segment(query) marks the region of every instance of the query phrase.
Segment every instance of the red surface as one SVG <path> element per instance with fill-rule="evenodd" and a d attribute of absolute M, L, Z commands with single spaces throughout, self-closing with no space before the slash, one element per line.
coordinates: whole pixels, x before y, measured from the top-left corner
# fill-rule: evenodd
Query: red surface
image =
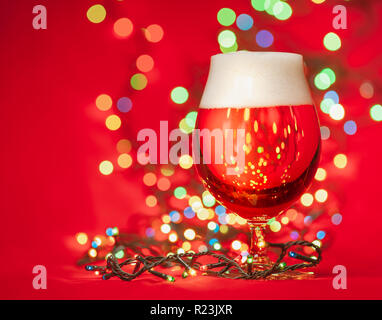
<path fill-rule="evenodd" d="M 32 28 L 32 8 L 36 1 L 2 1 L 0 7 L 3 16 L 0 22 L 2 48 L 0 52 L 1 74 L 1 199 L 0 203 L 1 225 L 1 268 L 0 297 L 4 299 L 87 299 L 91 298 L 140 299 L 191 299 L 208 298 L 212 299 L 349 298 L 381 298 L 380 256 L 381 226 L 380 183 L 382 175 L 380 160 L 382 155 L 380 144 L 381 124 L 371 121 L 367 111 L 371 104 L 381 103 L 380 80 L 382 74 L 381 45 L 382 2 L 375 1 L 351 1 L 354 5 L 347 4 L 349 29 L 338 32 L 344 41 L 340 53 L 330 53 L 322 49 L 322 36 L 331 30 L 332 4 L 315 5 L 307 1 L 296 1 L 294 16 L 286 23 L 277 23 L 274 18 L 256 13 L 247 1 L 199 1 L 103 1 L 108 12 L 106 20 L 97 26 L 86 19 L 86 9 L 96 1 L 42 1 L 48 8 L 48 29 L 37 31 Z M 197 278 L 169 284 L 149 278 L 127 283 L 116 280 L 102 281 L 74 265 L 84 250 L 73 244 L 73 235 L 80 231 L 102 233 L 106 225 L 126 225 L 133 214 L 143 214 L 146 210 L 144 203 L 146 193 L 137 172 L 101 176 L 98 171 L 98 161 L 115 157 L 115 142 L 122 136 L 109 132 L 104 125 L 104 115 L 95 109 L 94 100 L 99 93 L 108 93 L 114 97 L 125 95 L 134 96 L 134 107 L 126 116 L 123 134 L 134 138 L 140 128 L 158 128 L 160 120 L 168 120 L 175 127 L 187 110 L 180 106 L 181 112 L 176 112 L 169 99 L 169 92 L 174 86 L 182 85 L 200 93 L 191 98 L 188 106 L 197 105 L 207 74 L 210 55 L 218 53 L 216 12 L 223 6 L 233 7 L 237 13 L 250 13 L 255 19 L 255 25 L 272 30 L 276 37 L 272 50 L 299 52 L 343 63 L 348 73 L 341 78 L 342 87 L 337 87 L 349 115 L 360 120 L 357 134 L 347 138 L 338 152 L 346 152 L 352 163 L 338 177 L 342 187 L 337 190 L 344 222 L 334 230 L 336 239 L 324 253 L 324 260 L 318 269 L 319 275 L 316 280 L 251 282 Z M 134 61 L 140 53 L 148 53 L 154 58 L 156 69 L 148 75 L 150 85 L 141 93 L 131 93 L 129 78 L 136 70 Z M 127 40 L 116 39 L 112 33 L 112 22 L 125 15 L 134 22 L 134 34 Z M 333 265 L 346 265 L 348 272 L 348 290 L 333 290 L 331 283 Z M 38 264 L 46 265 L 48 273 L 48 290 L 32 289 L 32 267 Z M 161 24 L 165 33 L 163 40 L 155 44 L 147 43 L 139 29 L 153 23 Z M 367 102 L 359 96 L 358 87 L 363 79 L 374 80 L 377 94 Z M 138 225 L 130 224 L 129 228 L 137 230 Z M 257 49 L 255 43 L 246 49 Z"/>

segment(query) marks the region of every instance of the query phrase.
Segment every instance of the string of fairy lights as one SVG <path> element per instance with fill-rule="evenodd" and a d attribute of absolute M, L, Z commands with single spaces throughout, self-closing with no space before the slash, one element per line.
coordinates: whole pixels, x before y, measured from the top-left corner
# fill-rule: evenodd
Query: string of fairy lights
<path fill-rule="evenodd" d="M 109 253 L 105 256 L 106 262 L 106 266 L 101 266 L 89 264 L 85 265 L 86 270 L 101 275 L 103 280 L 107 280 L 116 277 L 125 281 L 131 281 L 143 275 L 147 272 L 153 275 L 170 282 L 174 282 L 176 278 L 172 275 L 158 271 L 158 267 L 175 271 L 182 270 L 181 276 L 184 278 L 197 275 L 199 270 L 201 275 L 235 279 L 244 279 L 248 280 L 257 279 L 287 279 L 293 271 L 294 277 L 304 278 L 311 277 L 312 272 L 305 273 L 297 272 L 295 270 L 303 269 L 316 266 L 321 260 L 321 252 L 320 248 L 312 243 L 300 240 L 283 243 L 268 243 L 268 246 L 280 249 L 279 255 L 275 262 L 269 264 L 256 261 L 253 256 L 242 257 L 241 255 L 234 257 L 230 257 L 229 254 L 206 251 L 197 253 L 193 252 L 175 254 L 170 253 L 165 256 L 157 255 L 144 255 L 138 252 L 136 242 L 127 242 L 119 239 L 119 235 L 115 235 L 118 245 L 115 246 L 120 251 L 113 253 Z M 311 247 L 318 255 L 306 256 L 290 249 L 297 246 Z M 125 260 L 120 261 L 121 257 L 120 252 L 127 252 L 132 253 L 127 256 Z M 299 260 L 299 263 L 287 263 L 283 261 L 286 256 L 291 260 Z M 80 262 L 87 263 L 92 262 L 86 259 Z M 210 258 L 207 264 L 204 257 Z"/>
<path fill-rule="evenodd" d="M 162 242 L 165 250 L 174 254 L 227 250 L 231 251 L 244 257 L 248 256 L 247 235 L 245 231 L 246 220 L 230 212 L 216 202 L 215 198 L 202 188 L 191 172 L 193 161 L 191 155 L 184 155 L 180 158 L 178 166 L 171 165 L 141 166 L 134 159 L 134 144 L 132 139 L 123 136 L 116 144 L 117 161 L 107 159 L 99 161 L 98 170 L 103 175 L 119 174 L 120 170 L 114 170 L 118 166 L 122 171 L 133 167 L 142 172 L 142 183 L 148 188 L 145 203 L 148 209 L 159 207 L 162 214 L 154 218 L 142 233 L 150 241 Z M 268 221 L 269 232 L 291 241 L 303 240 L 311 242 L 318 247 L 325 247 L 330 241 L 327 230 L 330 222 L 334 227 L 340 225 L 342 221 L 339 202 L 335 192 L 336 183 L 330 174 L 334 170 L 347 170 L 352 159 L 343 151 L 322 157 L 330 160 L 321 162 L 310 190 L 302 195 L 299 202 L 278 217 Z M 217 44 L 222 54 L 248 48 L 239 48 L 238 39 L 252 39 L 251 50 L 255 44 L 258 50 L 271 50 L 273 45 L 278 39 L 277 35 L 257 24 L 257 16 L 267 14 L 282 22 L 293 18 L 293 3 L 275 0 L 251 0 L 248 12 L 237 15 L 234 8 L 218 8 L 215 17 L 219 26 L 217 34 Z M 320 60 L 318 64 L 313 58 L 305 56 L 306 63 L 313 68 L 311 80 L 314 95 L 323 97 L 317 103 L 321 125 L 321 139 L 339 145 L 334 136 L 343 135 L 347 137 L 355 135 L 361 128 L 356 118 L 350 118 L 347 113 L 348 106 L 341 105 L 341 99 L 338 89 L 338 74 L 343 74 L 345 67 Z M 106 93 L 100 93 L 95 100 L 96 109 L 105 114 L 105 125 L 108 130 L 119 133 L 124 124 L 120 115 L 129 113 L 134 105 L 134 96 L 113 97 Z M 139 29 L 143 30 L 142 35 L 148 43 L 160 43 L 165 31 L 158 23 L 142 27 L 134 22 L 132 18 L 124 17 L 113 21 L 113 31 L 116 38 L 128 41 Z M 124 250 L 115 250 L 115 237 L 120 231 L 116 228 L 106 228 L 106 235 L 97 235 L 92 238 L 82 232 L 76 235 L 77 242 L 81 245 L 89 247 L 87 254 L 90 259 L 108 258 L 108 254 L 100 255 L 100 247 L 111 246 L 114 256 L 119 259 L 125 258 Z M 170 98 L 174 105 L 184 105 L 188 112 L 183 114 L 178 126 L 184 132 L 190 135 L 195 127 L 197 113 L 188 103 L 193 92 L 175 84 L 169 93 Z M 133 92 L 143 94 L 148 82 L 146 74 L 155 68 L 155 59 L 145 52 L 135 58 L 136 72 L 130 75 L 130 85 Z M 370 102 L 375 101 L 375 84 L 369 80 L 359 80 L 359 95 L 369 103 L 369 123 L 382 121 L 382 105 Z M 327 30 L 322 39 L 322 48 L 333 55 L 342 50 L 342 40 L 338 34 L 332 30 Z M 89 8 L 86 15 L 88 20 L 92 23 L 101 25 L 108 15 L 104 5 L 96 4 Z M 188 173 L 190 182 L 183 186 L 175 183 L 173 179 L 179 171 Z M 311 246 L 305 246 L 302 251 L 308 255 L 314 252 Z M 326 0 L 311 0 L 318 5 Z M 315 221 L 323 221 L 315 227 Z M 174 109 L 179 115 L 183 111 Z M 328 184 L 335 186 L 329 190 Z"/>

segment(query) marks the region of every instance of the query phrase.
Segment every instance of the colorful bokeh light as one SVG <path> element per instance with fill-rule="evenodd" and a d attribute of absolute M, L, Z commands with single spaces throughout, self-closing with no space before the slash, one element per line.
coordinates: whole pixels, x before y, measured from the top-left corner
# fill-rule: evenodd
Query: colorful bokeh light
<path fill-rule="evenodd" d="M 346 121 L 344 125 L 344 130 L 346 134 L 350 135 L 354 135 L 357 131 L 357 125 L 355 121 L 351 120 L 347 121 Z"/>
<path fill-rule="evenodd" d="M 330 110 L 330 109 L 335 103 L 332 99 L 328 98 L 325 98 L 321 101 L 320 106 L 321 111 L 325 113 L 325 114 L 329 114 Z"/>
<path fill-rule="evenodd" d="M 301 200 L 302 205 L 308 207 L 312 205 L 314 199 L 312 194 L 308 193 L 304 193 L 301 197 L 300 202 Z"/>
<path fill-rule="evenodd" d="M 148 72 L 152 70 L 154 66 L 154 62 L 153 58 L 150 55 L 144 54 L 142 55 L 141 55 L 137 58 L 136 63 L 137 68 L 142 72 Z"/>
<path fill-rule="evenodd" d="M 347 158 L 345 154 L 338 154 L 334 157 L 333 161 L 335 166 L 338 168 L 342 169 L 346 167 L 347 163 Z"/>
<path fill-rule="evenodd" d="M 95 23 L 100 23 L 105 20 L 106 15 L 106 11 L 104 7 L 100 4 L 98 4 L 91 6 L 87 11 L 87 17 L 90 22 Z"/>
<path fill-rule="evenodd" d="M 217 19 L 220 24 L 224 26 L 228 26 L 232 25 L 235 21 L 236 19 L 236 15 L 234 11 L 232 9 L 228 8 L 223 8 L 219 10 L 217 14 Z"/>
<path fill-rule="evenodd" d="M 218 42 L 221 47 L 229 48 L 233 46 L 236 42 L 236 36 L 234 32 L 230 30 L 224 30 L 220 32 L 218 36 Z"/>
<path fill-rule="evenodd" d="M 179 162 L 180 167 L 184 169 L 189 169 L 191 168 L 193 164 L 193 160 L 191 156 L 186 154 L 180 157 Z"/>
<path fill-rule="evenodd" d="M 321 138 L 322 140 L 326 140 L 329 139 L 330 135 L 330 129 L 326 126 L 321 126 L 320 129 L 321 134 Z"/>
<path fill-rule="evenodd" d="M 184 232 L 184 237 L 188 240 L 194 240 L 196 236 L 196 234 L 194 230 L 192 229 L 186 229 Z"/>
<path fill-rule="evenodd" d="M 330 32 L 326 34 L 323 40 L 323 43 L 326 49 L 330 51 L 335 51 L 341 48 L 341 40 L 339 36 L 335 33 L 334 32 Z"/>
<path fill-rule="evenodd" d="M 105 121 L 105 124 L 108 129 L 112 131 L 118 130 L 121 126 L 121 120 L 119 117 L 119 116 L 113 114 L 113 115 L 108 116 Z"/>
<path fill-rule="evenodd" d="M 186 197 L 187 193 L 186 189 L 183 187 L 179 187 L 175 188 L 174 192 L 174 196 L 178 199 L 182 199 Z"/>
<path fill-rule="evenodd" d="M 188 90 L 183 87 L 180 86 L 173 88 L 170 95 L 173 102 L 174 102 L 177 104 L 181 104 L 185 103 L 188 99 L 189 95 Z"/>
<path fill-rule="evenodd" d="M 259 11 L 264 11 L 265 9 L 265 2 L 269 0 L 251 0 L 252 7 L 256 10 Z"/>
<path fill-rule="evenodd" d="M 331 107 L 329 113 L 330 117 L 334 120 L 341 120 L 343 119 L 345 115 L 345 111 L 344 107 L 340 104 L 336 104 L 332 106 Z"/>
<path fill-rule="evenodd" d="M 334 213 L 336 214 L 332 215 L 331 220 L 334 225 L 339 225 L 342 221 L 342 215 L 339 213 Z"/>
<path fill-rule="evenodd" d="M 314 79 L 314 83 L 317 88 L 321 90 L 325 90 L 330 87 L 331 83 L 330 76 L 329 78 L 328 74 L 320 72 L 320 73 L 317 74 Z"/>
<path fill-rule="evenodd" d="M 238 45 L 236 41 L 234 44 L 234 45 L 228 48 L 220 46 L 219 46 L 222 53 L 225 53 L 234 52 L 238 50 Z"/>
<path fill-rule="evenodd" d="M 114 168 L 112 163 L 106 159 L 99 164 L 99 170 L 101 174 L 106 175 L 110 175 L 113 171 Z"/>
<path fill-rule="evenodd" d="M 99 110 L 104 111 L 109 110 L 112 106 L 112 99 L 109 95 L 105 94 L 100 94 L 96 99 L 96 105 Z"/>
<path fill-rule="evenodd" d="M 318 202 L 322 203 L 326 201 L 328 197 L 328 193 L 327 191 L 323 189 L 318 189 L 320 190 L 317 190 L 315 194 L 315 198 Z"/>
<path fill-rule="evenodd" d="M 276 18 L 280 20 L 286 20 L 290 18 L 292 14 L 293 11 L 291 7 L 287 2 L 282 1 L 278 1 L 274 4 L 273 9 L 273 13 Z"/>
<path fill-rule="evenodd" d="M 132 102 L 130 98 L 126 97 L 121 97 L 117 102 L 117 107 L 119 111 L 125 113 L 130 111 L 132 107 Z"/>
<path fill-rule="evenodd" d="M 379 104 L 375 104 L 377 105 L 373 105 L 370 109 L 370 114 L 371 118 L 375 121 L 382 121 L 382 106 Z"/>
<path fill-rule="evenodd" d="M 128 154 L 124 153 L 119 155 L 117 160 L 118 164 L 120 167 L 125 169 L 130 167 L 131 166 L 133 161 L 131 156 Z"/>
<path fill-rule="evenodd" d="M 329 77 L 330 83 L 331 84 L 333 84 L 336 80 L 336 76 L 334 71 L 330 68 L 325 68 L 320 72 L 324 74 L 325 74 Z M 333 99 L 333 101 L 336 100 L 338 99 Z M 331 92 L 330 95 L 333 95 Z M 338 98 L 338 95 L 337 96 Z"/>
<path fill-rule="evenodd" d="M 266 30 L 260 30 L 256 35 L 256 42 L 259 46 L 263 48 L 267 48 L 271 46 L 273 44 L 274 40 L 272 33 Z"/>
<path fill-rule="evenodd" d="M 273 12 L 274 6 L 280 1 L 278 0 L 266 0 L 264 3 L 264 8 L 266 12 L 270 15 L 274 15 L 274 10 Z"/>
<path fill-rule="evenodd" d="M 192 111 L 190 112 L 186 115 L 185 120 L 188 126 L 192 128 L 196 128 L 195 127 L 197 116 L 198 113 L 196 111 Z"/>
<path fill-rule="evenodd" d="M 281 230 L 281 226 L 280 222 L 275 220 L 276 221 L 273 221 L 270 225 L 270 230 L 274 232 L 277 232 Z"/>
<path fill-rule="evenodd" d="M 133 31 L 133 24 L 131 20 L 127 18 L 120 18 L 114 23 L 113 28 L 114 31 L 117 36 L 122 38 L 126 38 L 130 36 Z"/>
<path fill-rule="evenodd" d="M 127 139 L 120 139 L 117 143 L 116 148 L 119 153 L 128 153 L 130 152 L 132 147 L 131 142 Z"/>
<path fill-rule="evenodd" d="M 157 198 L 155 197 L 156 196 L 150 195 L 146 197 L 145 201 L 147 206 L 150 207 L 155 207 L 157 203 Z"/>
<path fill-rule="evenodd" d="M 190 134 L 194 128 L 188 125 L 187 120 L 185 117 L 184 119 L 182 119 L 179 123 L 179 127 L 181 131 L 187 134 Z"/>
<path fill-rule="evenodd" d="M 366 99 L 370 99 L 373 97 L 374 93 L 374 88 L 371 82 L 366 81 L 362 83 L 359 90 L 362 97 Z"/>
<path fill-rule="evenodd" d="M 87 243 L 88 239 L 88 237 L 86 233 L 81 232 L 76 235 L 76 239 L 79 244 L 84 245 Z"/>
<path fill-rule="evenodd" d="M 169 179 L 165 177 L 162 177 L 158 179 L 157 184 L 158 189 L 162 191 L 166 191 L 171 187 L 171 183 Z"/>
<path fill-rule="evenodd" d="M 253 25 L 253 19 L 250 15 L 246 14 L 240 14 L 237 18 L 236 23 L 237 27 L 241 30 L 245 31 L 251 29 Z"/>
<path fill-rule="evenodd" d="M 195 213 L 192 208 L 193 207 L 186 207 L 183 212 L 185 217 L 189 219 L 190 219 L 194 218 L 196 214 Z"/>
<path fill-rule="evenodd" d="M 156 24 L 151 24 L 153 25 L 149 25 L 144 31 L 145 36 L 148 41 L 151 42 L 156 43 L 162 40 L 163 36 L 164 36 L 164 32 L 161 26 L 160 26 Z"/>
<path fill-rule="evenodd" d="M 339 96 L 337 92 L 333 90 L 326 92 L 324 96 L 325 99 L 330 99 L 335 103 L 339 103 Z M 335 80 L 335 75 L 333 71 L 332 77 L 333 75 L 334 77 L 334 78 L 332 82 L 333 84 Z"/>
<path fill-rule="evenodd" d="M 156 184 L 157 178 L 155 174 L 151 172 L 147 173 L 143 176 L 143 183 L 147 186 L 152 186 Z"/>
<path fill-rule="evenodd" d="M 318 168 L 316 173 L 315 175 L 315 179 L 318 181 L 324 181 L 326 178 L 327 174 L 326 170 L 322 168 Z"/>
<path fill-rule="evenodd" d="M 140 73 L 135 73 L 131 78 L 130 83 L 133 89 L 138 90 L 143 90 L 147 85 L 147 79 L 145 75 Z"/>

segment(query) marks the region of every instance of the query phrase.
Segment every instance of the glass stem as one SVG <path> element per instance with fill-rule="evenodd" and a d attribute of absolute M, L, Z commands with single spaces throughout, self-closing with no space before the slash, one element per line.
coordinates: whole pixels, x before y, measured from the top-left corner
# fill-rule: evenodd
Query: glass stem
<path fill-rule="evenodd" d="M 248 223 L 250 231 L 250 238 L 251 236 L 249 254 L 253 256 L 257 255 L 261 256 L 265 255 L 265 247 L 264 232 L 266 224 L 267 223 L 261 223 L 248 220 Z"/>

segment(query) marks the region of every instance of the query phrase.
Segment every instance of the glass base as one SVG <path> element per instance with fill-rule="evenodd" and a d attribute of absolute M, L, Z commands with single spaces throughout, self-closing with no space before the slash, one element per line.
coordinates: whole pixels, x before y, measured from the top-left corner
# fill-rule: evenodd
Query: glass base
<path fill-rule="evenodd" d="M 304 280 L 313 279 L 315 276 L 314 272 L 310 271 L 305 271 L 302 269 L 298 270 L 290 270 L 278 273 L 272 274 L 264 278 L 260 278 L 255 280 Z M 274 262 L 272 262 L 268 256 L 254 256 L 252 265 L 250 265 L 245 261 L 239 263 L 240 267 L 248 273 L 258 271 L 263 271 L 269 269 L 273 266 Z M 230 277 L 240 276 L 240 274 L 237 270 L 231 269 L 230 272 Z"/>

